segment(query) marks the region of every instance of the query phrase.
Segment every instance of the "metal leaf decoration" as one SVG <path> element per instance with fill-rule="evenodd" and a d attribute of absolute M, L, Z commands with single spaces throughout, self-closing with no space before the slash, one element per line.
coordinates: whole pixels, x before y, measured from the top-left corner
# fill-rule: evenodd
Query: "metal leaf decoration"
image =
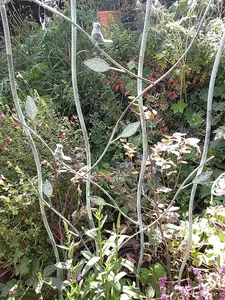
<path fill-rule="evenodd" d="M 25 106 L 26 112 L 28 116 L 31 120 L 34 120 L 36 116 L 38 111 L 37 108 L 37 107 L 33 98 L 29 96 L 27 96 L 26 104 Z"/>
<path fill-rule="evenodd" d="M 104 205 L 102 206 L 106 205 L 106 204 L 105 200 L 100 197 L 96 196 L 91 196 L 90 199 L 90 201 L 96 205 L 101 206 L 99 205 Z"/>
<path fill-rule="evenodd" d="M 86 60 L 85 59 L 84 64 L 92 70 L 96 72 L 105 72 L 109 70 L 110 70 L 110 65 L 104 60 L 100 58 L 94 58 L 90 59 Z"/>
<path fill-rule="evenodd" d="M 204 182 L 208 181 L 211 176 L 213 172 L 214 171 L 206 171 L 208 172 L 203 172 L 203 173 L 199 175 L 194 178 L 193 183 L 198 184 L 200 184 Z"/>
<path fill-rule="evenodd" d="M 51 182 L 47 179 L 46 179 L 43 186 L 43 193 L 49 198 L 52 196 L 53 192 L 53 188 Z"/>
<path fill-rule="evenodd" d="M 136 132 L 140 125 L 140 122 L 133 122 L 135 123 L 130 123 L 130 124 L 126 126 L 122 132 L 119 137 L 122 138 L 127 138 L 131 136 L 136 133 Z"/>

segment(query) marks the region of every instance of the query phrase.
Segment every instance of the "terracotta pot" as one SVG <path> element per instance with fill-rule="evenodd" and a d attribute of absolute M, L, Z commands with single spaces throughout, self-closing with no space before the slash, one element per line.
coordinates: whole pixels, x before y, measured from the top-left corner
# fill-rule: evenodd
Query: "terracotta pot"
<path fill-rule="evenodd" d="M 113 23 L 120 23 L 121 17 L 121 12 L 119 11 L 115 11 L 111 10 L 113 11 L 98 11 L 97 13 L 97 17 L 99 18 L 101 26 L 107 26 Z"/>

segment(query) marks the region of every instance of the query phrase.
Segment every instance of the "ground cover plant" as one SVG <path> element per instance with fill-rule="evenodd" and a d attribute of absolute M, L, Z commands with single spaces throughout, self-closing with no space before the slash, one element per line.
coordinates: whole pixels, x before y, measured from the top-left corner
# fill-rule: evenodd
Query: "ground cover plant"
<path fill-rule="evenodd" d="M 95 18 L 94 3 L 71 0 L 62 12 L 38 0 L 33 1 L 55 15 L 49 26 L 42 22 L 42 29 L 32 19 L 9 26 L 6 2 L 0 0 L 0 9 L 3 28 L 0 58 L 3 67 L 0 76 L 0 152 L 1 173 L 0 178 L 0 249 L 0 299 L 216 299 L 225 299 L 225 240 L 224 235 L 225 221 L 224 206 L 225 186 L 224 163 L 224 54 L 225 34 L 223 20 L 224 7 L 222 1 L 183 1 L 161 4 L 157 1 L 123 3 L 123 7 L 132 7 L 136 18 L 136 32 L 121 24 L 113 24 L 102 31 L 114 42 L 109 45 L 100 45 L 90 35 Z"/>

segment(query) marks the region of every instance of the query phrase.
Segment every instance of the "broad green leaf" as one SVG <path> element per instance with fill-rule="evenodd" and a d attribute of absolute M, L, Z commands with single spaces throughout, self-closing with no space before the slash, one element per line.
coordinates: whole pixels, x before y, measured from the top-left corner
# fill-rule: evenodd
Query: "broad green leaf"
<path fill-rule="evenodd" d="M 53 193 L 53 189 L 52 185 L 48 179 L 46 179 L 43 186 L 43 193 L 49 198 L 51 197 Z"/>
<path fill-rule="evenodd" d="M 137 62 L 133 60 L 129 61 L 129 63 L 128 61 L 127 66 L 130 71 L 138 68 Z"/>
<path fill-rule="evenodd" d="M 92 70 L 96 72 L 105 72 L 109 70 L 110 70 L 110 65 L 104 60 L 100 58 L 96 58 L 98 57 L 90 59 L 84 61 L 84 64 Z"/>
<path fill-rule="evenodd" d="M 104 199 L 100 198 L 102 197 L 94 196 L 90 196 L 90 201 L 94 203 L 94 204 L 99 206 L 102 205 L 103 205 L 103 206 L 107 204 Z"/>
<path fill-rule="evenodd" d="M 186 108 L 187 104 L 185 103 L 184 102 L 181 98 L 177 103 L 173 104 L 172 107 L 171 107 L 174 113 L 183 113 L 185 108 Z"/>
<path fill-rule="evenodd" d="M 119 136 L 119 138 L 127 138 L 131 136 L 136 133 L 136 132 L 140 125 L 140 122 L 133 122 L 135 123 L 131 123 L 124 128 L 122 132 Z"/>
<path fill-rule="evenodd" d="M 43 277 L 49 276 L 50 275 L 56 270 L 56 266 L 52 264 L 53 265 L 50 265 L 44 268 L 43 273 Z"/>
<path fill-rule="evenodd" d="M 19 264 L 17 265 L 16 266 L 15 271 L 16 275 L 25 275 L 29 273 L 29 265 L 31 261 L 28 257 L 24 256 L 23 256 Z"/>
<path fill-rule="evenodd" d="M 31 120 L 34 120 L 36 116 L 38 111 L 37 112 L 37 107 L 33 98 L 29 96 L 27 96 L 26 104 L 25 106 L 26 112 L 28 116 Z"/>
<path fill-rule="evenodd" d="M 218 140 L 214 140 L 210 142 L 210 146 L 209 150 L 215 150 L 219 149 L 223 147 L 225 147 L 225 139 L 216 139 Z"/>
<path fill-rule="evenodd" d="M 154 269 L 153 274 L 154 272 L 155 278 L 156 276 L 158 280 L 160 277 L 164 277 L 168 274 L 167 273 L 165 269 L 161 264 L 157 263 L 153 265 Z"/>
<path fill-rule="evenodd" d="M 213 182 L 205 182 L 200 185 L 202 185 L 201 190 L 201 198 L 203 198 L 209 195 L 211 195 L 212 183 Z"/>

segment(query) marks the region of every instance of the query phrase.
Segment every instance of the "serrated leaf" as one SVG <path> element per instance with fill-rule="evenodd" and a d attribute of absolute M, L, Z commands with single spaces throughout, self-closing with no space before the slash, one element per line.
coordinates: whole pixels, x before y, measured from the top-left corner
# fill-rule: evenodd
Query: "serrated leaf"
<path fill-rule="evenodd" d="M 43 277 L 49 276 L 50 275 L 56 270 L 56 266 L 52 264 L 53 265 L 50 265 L 44 268 L 43 273 Z"/>
<path fill-rule="evenodd" d="M 90 59 L 84 61 L 84 64 L 92 70 L 96 72 L 105 72 L 109 70 L 110 70 L 110 65 L 104 60 L 100 58 L 96 58 L 98 57 Z"/>
<path fill-rule="evenodd" d="M 187 104 L 185 103 L 184 102 L 181 98 L 177 103 L 174 103 L 171 107 L 174 113 L 183 113 L 185 108 L 186 108 Z"/>
<path fill-rule="evenodd" d="M 49 198 L 51 197 L 53 193 L 53 189 L 52 185 L 48 179 L 46 179 L 43 186 L 43 193 Z"/>
<path fill-rule="evenodd" d="M 99 206 L 102 205 L 103 205 L 103 206 L 107 204 L 104 199 L 100 198 L 102 197 L 94 196 L 90 196 L 90 201 Z"/>
<path fill-rule="evenodd" d="M 28 95 L 27 98 L 25 107 L 26 111 L 26 112 L 28 116 L 31 120 L 34 120 L 36 116 L 38 111 L 37 108 L 37 107 L 33 98 Z"/>
<path fill-rule="evenodd" d="M 17 265 L 16 266 L 15 271 L 16 275 L 25 275 L 29 273 L 29 265 L 31 261 L 28 257 L 24 256 L 23 256 L 19 264 Z"/>
<path fill-rule="evenodd" d="M 140 122 L 133 122 L 135 123 L 131 123 L 125 127 L 119 137 L 120 138 L 127 138 L 131 136 L 136 133 L 136 132 L 140 125 Z"/>

